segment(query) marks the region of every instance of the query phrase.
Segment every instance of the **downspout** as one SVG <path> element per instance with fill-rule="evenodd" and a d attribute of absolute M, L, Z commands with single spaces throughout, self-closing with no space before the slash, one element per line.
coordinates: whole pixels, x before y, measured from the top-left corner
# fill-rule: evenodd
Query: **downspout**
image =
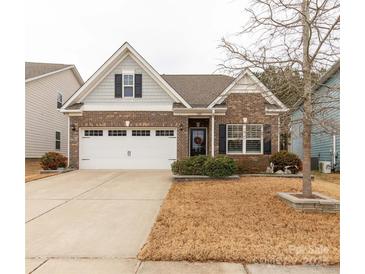
<path fill-rule="evenodd" d="M 214 136 L 214 132 L 215 120 L 214 113 L 215 115 L 215 109 L 212 109 L 211 127 L 211 154 L 213 158 L 214 156 L 214 138 L 215 140 Z"/>
<path fill-rule="evenodd" d="M 333 160 L 332 158 L 333 166 L 332 164 L 333 169 L 335 169 L 336 161 L 336 136 L 337 135 L 333 134 L 333 156 L 332 154 Z"/>

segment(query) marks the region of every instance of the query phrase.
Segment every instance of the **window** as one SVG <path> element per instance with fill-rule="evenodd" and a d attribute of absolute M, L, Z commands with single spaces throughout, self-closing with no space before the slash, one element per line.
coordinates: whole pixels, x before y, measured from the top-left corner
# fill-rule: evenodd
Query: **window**
<path fill-rule="evenodd" d="M 126 136 L 126 130 L 109 130 L 108 132 L 108 136 Z"/>
<path fill-rule="evenodd" d="M 55 148 L 56 150 L 60 150 L 61 144 L 61 133 L 57 131 L 56 130 L 55 139 Z"/>
<path fill-rule="evenodd" d="M 262 151 L 262 125 L 246 125 L 246 153 L 261 153 Z"/>
<path fill-rule="evenodd" d="M 228 135 L 227 138 L 228 147 L 227 151 L 230 153 L 242 153 L 243 145 L 243 125 L 228 125 L 227 134 Z"/>
<path fill-rule="evenodd" d="M 227 153 L 232 154 L 261 154 L 263 150 L 263 143 L 262 139 L 263 135 L 262 125 L 249 125 L 233 124 L 231 125 L 227 125 Z"/>
<path fill-rule="evenodd" d="M 150 136 L 150 130 L 132 130 L 132 136 Z"/>
<path fill-rule="evenodd" d="M 62 107 L 63 101 L 63 97 L 61 93 L 58 93 L 57 96 L 57 109 L 60 109 Z"/>
<path fill-rule="evenodd" d="M 124 74 L 123 77 L 123 83 L 124 97 L 134 97 L 134 75 L 132 74 Z"/>
<path fill-rule="evenodd" d="M 174 136 L 174 130 L 156 130 L 156 136 Z"/>
<path fill-rule="evenodd" d="M 103 130 L 85 130 L 84 132 L 84 136 L 103 136 Z"/>

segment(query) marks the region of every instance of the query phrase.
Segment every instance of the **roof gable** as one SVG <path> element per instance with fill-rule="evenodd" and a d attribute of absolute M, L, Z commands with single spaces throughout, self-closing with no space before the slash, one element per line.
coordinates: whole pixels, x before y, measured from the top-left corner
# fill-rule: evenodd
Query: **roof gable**
<path fill-rule="evenodd" d="M 91 76 L 81 88 L 73 94 L 69 100 L 63 105 L 62 110 L 65 111 L 67 107 L 73 104 L 77 103 L 81 103 L 84 98 L 106 77 L 123 61 L 126 56 L 131 56 L 136 63 L 158 83 L 161 87 L 175 102 L 179 102 L 183 104 L 187 109 L 192 107 L 160 76 L 157 72 L 129 43 L 125 42 L 98 70 Z"/>
<path fill-rule="evenodd" d="M 268 103 L 268 104 L 274 106 L 267 110 L 278 111 L 288 111 L 287 107 L 262 83 L 251 71 L 251 70 L 247 68 L 240 73 L 218 96 L 209 104 L 208 108 L 213 108 L 217 104 L 219 104 L 223 102 L 231 92 L 240 93 L 261 93 L 262 95 Z"/>

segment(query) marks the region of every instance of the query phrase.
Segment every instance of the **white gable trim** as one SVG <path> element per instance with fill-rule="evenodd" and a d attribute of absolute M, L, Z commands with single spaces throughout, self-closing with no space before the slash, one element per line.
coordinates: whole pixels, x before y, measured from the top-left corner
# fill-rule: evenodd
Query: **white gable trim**
<path fill-rule="evenodd" d="M 63 105 L 62 110 L 68 111 L 65 109 L 73 103 L 80 103 L 96 86 L 101 81 L 127 56 L 130 55 L 138 64 L 142 66 L 145 70 L 175 101 L 180 102 L 187 108 L 191 108 L 191 106 L 161 77 L 153 67 L 146 62 L 144 58 L 135 51 L 127 41 L 94 73 L 81 88 L 73 94 L 67 102 Z"/>
<path fill-rule="evenodd" d="M 73 65 L 57 70 L 47 73 L 34 77 L 26 79 L 25 82 L 26 83 L 43 78 L 49 76 L 65 71 L 71 69 L 80 85 L 84 84 L 84 82 L 81 76 L 78 71 L 74 65 Z"/>
<path fill-rule="evenodd" d="M 263 83 L 252 73 L 250 69 L 246 68 L 246 69 L 242 71 L 230 85 L 208 106 L 208 108 L 212 108 L 217 104 L 219 104 L 223 102 L 225 98 L 229 95 L 232 88 L 246 75 L 247 75 L 260 87 L 260 91 L 245 91 L 241 93 L 261 93 L 264 98 L 271 104 L 276 104 L 281 107 L 276 111 L 285 111 L 289 110 Z"/>

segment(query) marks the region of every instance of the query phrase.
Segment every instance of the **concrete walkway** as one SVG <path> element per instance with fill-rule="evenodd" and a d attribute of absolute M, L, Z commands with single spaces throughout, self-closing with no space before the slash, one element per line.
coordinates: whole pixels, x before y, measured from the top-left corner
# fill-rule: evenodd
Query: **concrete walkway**
<path fill-rule="evenodd" d="M 136 259 L 137 254 L 145 242 L 157 215 L 161 204 L 171 185 L 171 174 L 167 171 L 75 171 L 31 182 L 26 184 L 26 273 L 69 274 L 165 274 L 216 274 L 254 274 L 258 273 L 273 274 L 279 273 L 294 274 L 332 274 L 339 273 L 339 267 L 299 266 L 246 265 L 230 263 L 199 263 L 177 262 L 141 262 Z"/>

